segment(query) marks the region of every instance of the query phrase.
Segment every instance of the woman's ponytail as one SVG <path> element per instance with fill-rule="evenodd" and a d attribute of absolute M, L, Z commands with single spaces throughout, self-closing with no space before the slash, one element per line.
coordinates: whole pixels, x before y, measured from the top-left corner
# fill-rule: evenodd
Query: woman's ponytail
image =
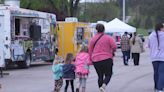
<path fill-rule="evenodd" d="M 162 30 L 160 29 L 164 27 L 162 23 L 158 23 L 157 25 L 156 23 L 155 30 L 157 39 L 158 45 L 158 50 L 160 45 L 160 44 L 158 31 Z"/>

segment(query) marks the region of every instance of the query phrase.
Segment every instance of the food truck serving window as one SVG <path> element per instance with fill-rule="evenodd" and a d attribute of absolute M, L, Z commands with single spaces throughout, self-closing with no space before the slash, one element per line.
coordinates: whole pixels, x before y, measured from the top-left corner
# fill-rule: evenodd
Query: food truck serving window
<path fill-rule="evenodd" d="M 15 35 L 20 35 L 20 19 L 15 19 Z"/>

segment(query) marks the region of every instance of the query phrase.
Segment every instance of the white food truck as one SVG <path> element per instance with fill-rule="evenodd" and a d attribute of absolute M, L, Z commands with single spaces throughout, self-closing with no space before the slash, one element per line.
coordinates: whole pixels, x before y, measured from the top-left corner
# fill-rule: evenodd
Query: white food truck
<path fill-rule="evenodd" d="M 0 5 L 0 33 L 1 35 L 0 40 L 1 38 L 0 44 L 2 44 L 2 48 L 0 52 L 3 52 L 0 56 L 4 58 L 4 65 L 2 61 L 0 65 L 9 66 L 12 64 L 16 65 L 19 67 L 29 67 L 31 63 L 32 62 L 53 60 L 55 52 L 55 36 L 53 32 L 54 32 L 56 25 L 56 15 L 48 13 L 31 10 L 25 9 L 23 9 L 19 7 L 20 1 L 18 0 L 5 0 L 5 4 Z"/>

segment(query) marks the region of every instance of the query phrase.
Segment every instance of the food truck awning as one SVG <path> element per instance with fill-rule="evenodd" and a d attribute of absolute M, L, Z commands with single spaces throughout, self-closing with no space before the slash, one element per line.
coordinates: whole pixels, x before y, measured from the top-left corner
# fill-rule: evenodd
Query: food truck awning
<path fill-rule="evenodd" d="M 22 17 L 26 17 L 29 18 L 27 17 L 31 18 L 35 18 L 48 19 L 53 19 L 53 21 L 56 21 L 56 15 L 55 14 L 51 14 L 49 13 L 43 12 L 32 10 L 25 9 L 21 8 L 13 8 L 15 9 L 11 8 L 10 7 L 11 15 L 14 16 Z"/>

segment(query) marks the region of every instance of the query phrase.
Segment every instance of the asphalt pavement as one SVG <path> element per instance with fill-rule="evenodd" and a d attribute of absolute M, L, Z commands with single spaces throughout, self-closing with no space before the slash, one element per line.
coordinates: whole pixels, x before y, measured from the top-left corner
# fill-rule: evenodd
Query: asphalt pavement
<path fill-rule="evenodd" d="M 116 57 L 114 59 L 114 64 L 113 75 L 109 84 L 106 89 L 106 92 L 154 92 L 153 89 L 153 70 L 152 65 L 149 58 L 148 50 L 146 50 L 146 52 L 142 54 L 141 53 L 140 65 L 138 66 L 134 66 L 133 61 L 131 61 L 129 62 L 129 66 L 125 66 L 123 65 L 122 54 L 119 48 L 116 53 Z M 34 65 L 28 69 L 13 69 L 5 71 L 5 73 L 9 73 L 9 75 L 6 75 L 2 78 L 0 78 L 0 83 L 2 87 L 1 86 L 0 92 L 52 92 L 53 90 L 53 86 L 54 82 L 52 76 L 51 65 L 43 64 L 36 64 L 38 65 Z M 91 72 L 88 79 L 87 80 L 87 85 L 86 92 L 99 92 L 98 86 L 97 83 L 97 75 L 93 66 L 91 66 L 90 69 Z M 63 92 L 64 84 L 60 92 Z M 75 87 L 76 85 L 78 80 L 75 80 Z M 70 87 L 69 88 L 68 92 L 71 92 Z"/>

